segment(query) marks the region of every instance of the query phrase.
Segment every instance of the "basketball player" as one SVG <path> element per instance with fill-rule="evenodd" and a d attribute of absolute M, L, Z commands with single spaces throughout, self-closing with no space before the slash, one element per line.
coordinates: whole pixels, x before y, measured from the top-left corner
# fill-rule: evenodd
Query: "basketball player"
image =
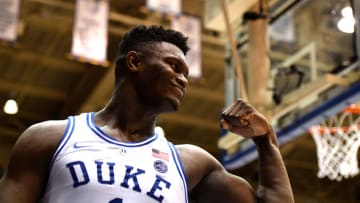
<path fill-rule="evenodd" d="M 187 85 L 188 66 L 185 61 L 185 55 L 188 50 L 186 39 L 181 33 L 170 30 L 166 30 L 159 26 L 139 26 L 134 28 L 125 35 L 121 43 L 116 61 L 115 80 L 115 89 L 107 105 L 99 112 L 70 116 L 67 120 L 47 121 L 31 126 L 22 134 L 14 147 L 7 171 L 0 183 L 0 203 L 33 203 L 38 202 L 65 203 L 184 203 L 189 201 L 208 203 L 253 203 L 257 202 L 278 203 L 290 203 L 294 202 L 291 188 L 287 173 L 279 151 L 276 136 L 270 125 L 264 117 L 245 101 L 238 100 L 223 112 L 222 124 L 226 129 L 252 139 L 256 144 L 259 156 L 259 185 L 256 191 L 243 179 L 227 172 L 219 162 L 205 150 L 193 145 L 173 145 L 154 129 L 158 114 L 176 111 L 179 107 Z"/>

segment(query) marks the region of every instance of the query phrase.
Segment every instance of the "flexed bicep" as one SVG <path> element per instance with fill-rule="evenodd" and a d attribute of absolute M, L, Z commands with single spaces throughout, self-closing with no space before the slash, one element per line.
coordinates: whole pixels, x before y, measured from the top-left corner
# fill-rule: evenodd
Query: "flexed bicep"
<path fill-rule="evenodd" d="M 193 196 L 196 202 L 203 203 L 217 203 L 221 202 L 232 203 L 256 203 L 256 196 L 254 190 L 249 183 L 240 177 L 232 174 L 223 169 L 216 170 L 212 172 L 202 180 L 195 190 Z"/>

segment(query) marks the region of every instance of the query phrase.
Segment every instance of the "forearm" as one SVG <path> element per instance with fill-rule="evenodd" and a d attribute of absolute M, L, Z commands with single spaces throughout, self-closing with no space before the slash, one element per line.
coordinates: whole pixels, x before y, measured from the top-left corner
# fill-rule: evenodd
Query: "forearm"
<path fill-rule="evenodd" d="M 278 144 L 275 133 L 274 134 L 273 129 L 268 135 L 260 136 L 253 139 L 257 147 L 259 158 L 258 157 L 259 173 L 259 185 L 257 191 L 257 195 L 259 202 L 276 203 L 283 202 L 290 203 L 294 202 L 294 199 L 290 183 L 286 169 L 278 147 Z"/>

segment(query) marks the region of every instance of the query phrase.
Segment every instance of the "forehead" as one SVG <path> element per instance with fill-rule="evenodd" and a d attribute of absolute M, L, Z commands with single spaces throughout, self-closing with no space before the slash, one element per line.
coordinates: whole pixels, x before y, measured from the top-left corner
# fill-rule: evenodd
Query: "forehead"
<path fill-rule="evenodd" d="M 185 62 L 185 56 L 181 49 L 179 48 L 175 45 L 171 43 L 167 42 L 161 42 L 157 43 L 154 43 L 150 45 L 149 46 L 151 53 L 156 54 L 154 55 L 171 56 L 177 57 L 181 59 Z"/>

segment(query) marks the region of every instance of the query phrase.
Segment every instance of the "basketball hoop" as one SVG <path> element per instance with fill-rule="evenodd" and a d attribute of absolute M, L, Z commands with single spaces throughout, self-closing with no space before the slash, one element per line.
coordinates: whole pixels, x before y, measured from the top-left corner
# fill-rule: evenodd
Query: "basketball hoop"
<path fill-rule="evenodd" d="M 323 122 L 322 124 L 311 127 L 310 130 L 312 136 L 317 146 L 317 153 L 319 170 L 317 176 L 320 178 L 328 177 L 330 179 L 339 181 L 345 178 L 353 177 L 359 173 L 359 170 L 357 158 L 357 152 L 360 145 L 360 106 L 352 105 L 351 106 L 342 111 L 339 115 L 333 117 Z"/>

